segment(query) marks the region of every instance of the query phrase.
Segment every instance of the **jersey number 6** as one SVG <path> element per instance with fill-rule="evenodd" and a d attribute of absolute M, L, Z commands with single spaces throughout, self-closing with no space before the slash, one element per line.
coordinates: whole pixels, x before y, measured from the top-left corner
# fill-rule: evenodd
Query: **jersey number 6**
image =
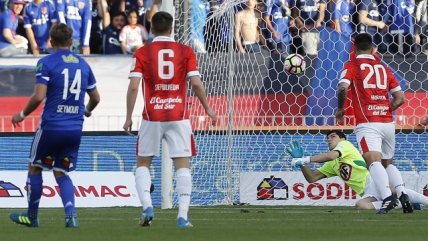
<path fill-rule="evenodd" d="M 166 79 L 168 80 L 173 78 L 174 74 L 174 65 L 172 61 L 169 61 L 165 60 L 166 56 L 169 58 L 173 58 L 174 56 L 174 51 L 171 49 L 163 49 L 158 52 L 158 73 L 160 78 L 162 79 Z"/>

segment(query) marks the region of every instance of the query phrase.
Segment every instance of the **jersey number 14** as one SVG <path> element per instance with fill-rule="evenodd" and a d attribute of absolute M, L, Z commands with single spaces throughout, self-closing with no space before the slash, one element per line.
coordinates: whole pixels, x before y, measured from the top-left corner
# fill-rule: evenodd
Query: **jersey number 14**
<path fill-rule="evenodd" d="M 81 70 L 79 69 L 77 69 L 73 80 L 69 88 L 69 69 L 67 68 L 63 70 L 62 73 L 64 76 L 64 82 L 63 97 L 62 95 L 63 100 L 66 100 L 68 96 L 68 93 L 76 95 L 74 96 L 74 100 L 78 101 L 80 97 L 81 87 Z"/>

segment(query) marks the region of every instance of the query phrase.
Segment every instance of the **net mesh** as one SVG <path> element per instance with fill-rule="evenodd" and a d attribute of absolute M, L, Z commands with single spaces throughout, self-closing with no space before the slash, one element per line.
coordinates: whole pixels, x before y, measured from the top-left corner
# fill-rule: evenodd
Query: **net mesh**
<path fill-rule="evenodd" d="M 299 36 L 292 24 L 290 29 L 294 36 L 290 53 L 298 53 L 304 56 L 307 68 L 301 75 L 290 75 L 284 71 L 284 60 L 287 55 L 268 50 L 261 42 L 262 48 L 260 53 L 240 53 L 234 40 L 235 18 L 238 11 L 245 7 L 246 1 L 225 1 L 221 3 L 200 1 L 184 1 L 176 0 L 175 5 L 175 38 L 180 42 L 192 46 L 197 53 L 201 72 L 210 103 L 217 112 L 219 119 L 217 126 L 212 127 L 202 108 L 196 99 L 191 99 L 191 119 L 193 128 L 197 130 L 198 156 L 193 160 L 194 188 L 194 199 L 207 200 L 207 204 L 217 204 L 239 202 L 239 173 L 255 171 L 267 172 L 284 171 L 292 171 L 289 162 L 291 158 L 284 153 L 285 147 L 291 140 L 297 140 L 303 143 L 307 155 L 312 155 L 327 151 L 324 133 L 330 129 L 343 129 L 350 134 L 349 138 L 355 144 L 355 137 L 352 133 L 354 119 L 348 109 L 344 124 L 337 125 L 334 116 L 336 105 L 336 90 L 343 64 L 348 60 L 351 49 L 350 37 L 344 38 L 335 31 L 331 21 L 326 21 L 325 26 L 320 28 L 320 42 L 316 55 L 307 55 L 299 44 Z M 393 53 L 388 50 L 380 56 L 396 72 L 396 76 L 405 92 L 407 101 L 396 113 L 397 131 L 397 142 L 396 163 L 401 171 L 424 171 L 428 162 L 425 144 L 421 143 L 421 129 L 417 126 L 427 113 L 428 100 L 426 79 L 428 68 L 426 55 Z M 332 16 L 334 10 L 329 4 L 325 14 Z M 307 200 L 299 204 L 314 204 L 316 200 Z M 260 16 L 258 29 L 266 24 Z M 197 42 L 205 42 L 203 49 Z M 256 13 L 262 10 L 256 7 Z"/>

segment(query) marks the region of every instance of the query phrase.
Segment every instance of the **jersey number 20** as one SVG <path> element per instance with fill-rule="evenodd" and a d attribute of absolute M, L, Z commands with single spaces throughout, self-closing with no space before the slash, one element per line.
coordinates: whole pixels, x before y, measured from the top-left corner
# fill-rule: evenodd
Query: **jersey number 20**
<path fill-rule="evenodd" d="M 378 64 L 374 65 L 364 63 L 360 65 L 361 70 L 365 70 L 367 69 L 369 71 L 363 81 L 363 87 L 366 89 L 372 89 L 376 88 L 381 89 L 386 89 L 387 87 L 387 76 L 386 71 L 383 65 Z M 374 81 L 371 81 L 372 80 L 374 76 Z"/>

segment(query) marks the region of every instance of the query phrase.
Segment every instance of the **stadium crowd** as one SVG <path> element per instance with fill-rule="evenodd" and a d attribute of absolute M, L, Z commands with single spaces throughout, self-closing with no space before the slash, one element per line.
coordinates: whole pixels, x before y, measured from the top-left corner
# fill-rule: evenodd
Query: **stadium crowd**
<path fill-rule="evenodd" d="M 189 11 L 190 26 L 189 37 L 193 48 L 199 53 L 226 51 L 233 37 L 236 52 L 256 52 L 266 49 L 274 53 L 287 54 L 297 52 L 309 55 L 316 55 L 319 42 L 319 29 L 323 27 L 331 28 L 350 38 L 359 32 L 367 32 L 372 35 L 380 53 L 401 54 L 407 55 L 423 53 L 428 54 L 428 33 L 427 0 L 270 0 L 250 0 L 235 5 L 233 9 L 236 14 L 234 27 L 228 26 L 226 14 L 219 18 L 208 18 L 219 10 L 220 5 L 225 0 L 189 0 Z M 84 55 L 95 54 L 130 54 L 150 40 L 150 18 L 157 10 L 162 0 L 0 0 L 0 26 L 2 34 L 0 36 L 0 58 L 24 54 L 32 54 L 36 57 L 50 52 L 51 47 L 48 38 L 48 31 L 54 23 L 65 23 L 73 28 L 73 51 Z"/>

